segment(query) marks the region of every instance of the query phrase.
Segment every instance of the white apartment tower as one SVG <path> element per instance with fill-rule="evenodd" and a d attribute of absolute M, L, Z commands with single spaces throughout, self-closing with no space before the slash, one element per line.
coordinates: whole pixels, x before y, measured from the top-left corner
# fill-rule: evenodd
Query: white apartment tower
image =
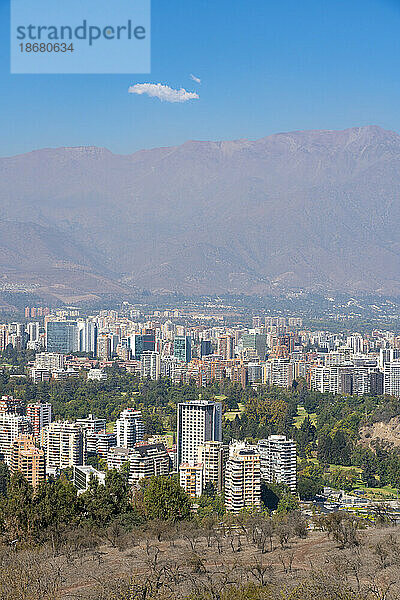
<path fill-rule="evenodd" d="M 37 342 L 39 339 L 39 322 L 31 322 L 27 323 L 27 330 L 28 337 L 30 342 Z"/>
<path fill-rule="evenodd" d="M 269 483 L 282 483 L 287 485 L 290 489 L 292 493 L 296 493 L 296 474 L 297 470 L 296 459 L 296 443 L 282 435 L 271 435 L 266 439 L 258 441 L 258 450 L 260 455 L 261 475 L 262 479 Z"/>
<path fill-rule="evenodd" d="M 149 378 L 153 380 L 157 380 L 160 378 L 161 370 L 161 362 L 160 353 L 153 351 L 144 351 L 141 356 L 141 378 Z"/>
<path fill-rule="evenodd" d="M 397 361 L 400 359 L 400 349 L 398 348 L 381 348 L 380 351 L 379 357 L 379 361 L 378 363 L 380 368 L 383 369 L 387 363 L 389 363 Z"/>
<path fill-rule="evenodd" d="M 35 359 L 34 365 L 35 369 L 45 369 L 51 371 L 62 369 L 64 369 L 65 363 L 65 357 L 63 354 L 54 352 L 42 352 L 36 354 Z"/>
<path fill-rule="evenodd" d="M 94 417 L 94 414 L 89 414 L 88 417 L 76 420 L 76 424 L 82 427 L 83 429 L 97 433 L 106 429 L 106 420 L 101 418 Z"/>
<path fill-rule="evenodd" d="M 217 493 L 221 493 L 224 485 L 224 470 L 228 455 L 228 446 L 219 441 L 207 441 L 198 447 L 198 463 L 202 465 L 203 471 L 203 483 L 205 487 L 209 483 L 213 484 L 214 488 Z"/>
<path fill-rule="evenodd" d="M 400 397 L 400 360 L 396 360 L 389 363 L 384 364 L 384 394 Z"/>
<path fill-rule="evenodd" d="M 64 421 L 66 422 L 54 422 L 42 429 L 41 436 L 41 445 L 45 453 L 46 469 L 62 469 L 77 465 L 83 465 L 85 456 L 84 435 L 82 428 L 75 423 Z"/>
<path fill-rule="evenodd" d="M 185 403 L 178 403 L 177 448 L 177 456 L 178 466 L 183 463 L 193 465 L 198 462 L 198 450 L 201 445 L 208 441 L 222 441 L 222 407 L 221 403 L 210 400 L 198 400 Z"/>
<path fill-rule="evenodd" d="M 27 417 L 14 414 L 4 413 L 0 413 L 0 457 L 7 465 L 11 464 L 12 447 L 15 440 L 24 434 L 31 434 L 31 423 Z"/>
<path fill-rule="evenodd" d="M 107 468 L 121 470 L 123 465 L 129 462 L 129 476 L 128 480 L 131 485 L 136 485 L 142 478 L 156 476 L 166 476 L 170 473 L 171 467 L 171 462 L 167 450 L 163 444 L 139 444 L 133 448 L 126 448 L 116 447 L 110 448 L 107 454 Z"/>
<path fill-rule="evenodd" d="M 225 504 L 226 510 L 237 513 L 246 508 L 256 508 L 260 506 L 261 502 L 261 496 L 260 457 L 258 453 L 254 448 L 239 446 L 232 448 L 230 456 L 226 464 L 225 479 Z"/>
<path fill-rule="evenodd" d="M 79 321 L 77 327 L 78 325 L 78 345 L 79 351 L 91 353 L 95 354 L 96 350 L 97 338 L 97 327 L 96 323 L 90 320 L 84 321 Z"/>
<path fill-rule="evenodd" d="M 144 424 L 141 412 L 132 408 L 128 408 L 120 413 L 120 418 L 116 421 L 115 430 L 117 438 L 117 446 L 124 448 L 133 448 L 136 443 L 142 441 L 144 436 Z"/>
<path fill-rule="evenodd" d="M 292 385 L 294 377 L 294 366 L 290 359 L 291 358 L 273 358 L 266 361 L 265 366 L 265 374 L 263 378 L 263 382 L 271 386 L 275 386 L 288 388 Z"/>

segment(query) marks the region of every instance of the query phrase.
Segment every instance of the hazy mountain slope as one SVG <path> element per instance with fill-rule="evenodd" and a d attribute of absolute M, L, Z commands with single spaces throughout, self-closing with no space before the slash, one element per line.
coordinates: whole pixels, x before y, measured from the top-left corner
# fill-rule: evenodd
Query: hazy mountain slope
<path fill-rule="evenodd" d="M 30 267 L 40 280 L 45 264 L 63 260 L 84 266 L 85 270 L 146 288 L 192 292 L 217 291 L 263 292 L 275 287 L 291 287 L 400 292 L 400 135 L 375 127 L 365 127 L 341 131 L 312 131 L 277 134 L 257 141 L 211 142 L 188 142 L 178 147 L 141 151 L 129 156 L 120 156 L 99 148 L 73 148 L 47 149 L 0 160 L 0 219 L 40 226 L 51 232 L 63 232 L 58 241 L 44 232 L 16 252 L 12 240 L 2 245 L 1 265 L 22 271 Z M 30 266 L 31 244 L 35 247 L 35 264 Z"/>

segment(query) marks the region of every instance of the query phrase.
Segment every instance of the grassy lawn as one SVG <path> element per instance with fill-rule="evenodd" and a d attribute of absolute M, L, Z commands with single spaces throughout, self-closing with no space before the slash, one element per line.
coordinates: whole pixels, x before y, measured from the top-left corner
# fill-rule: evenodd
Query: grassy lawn
<path fill-rule="evenodd" d="M 397 489 L 390 486 L 376 487 L 372 488 L 367 486 L 363 483 L 361 478 L 362 472 L 362 468 L 355 466 L 347 466 L 331 464 L 329 466 L 329 471 L 333 471 L 337 469 L 344 471 L 355 471 L 358 476 L 353 485 L 352 490 L 346 493 L 352 494 L 356 491 L 361 491 L 361 496 L 371 500 L 391 500 L 397 498 Z M 308 458 L 306 462 L 318 465 L 319 463 L 316 458 Z M 329 486 L 331 484 L 327 483 L 325 484 Z"/>
<path fill-rule="evenodd" d="M 355 466 L 347 466 L 331 464 L 329 466 L 329 470 L 331 471 L 337 469 L 339 469 L 345 471 L 351 471 L 349 470 L 355 471 L 360 474 L 362 473 L 362 468 Z"/>
<path fill-rule="evenodd" d="M 297 415 L 295 418 L 294 423 L 296 428 L 300 428 L 301 425 L 306 418 L 308 416 L 309 416 L 312 424 L 316 426 L 316 420 L 317 416 L 316 413 L 307 413 L 304 407 L 302 406 L 298 406 Z"/>
<path fill-rule="evenodd" d="M 106 425 L 106 432 L 108 433 L 112 433 L 114 432 L 114 428 L 115 422 L 108 422 Z"/>
<path fill-rule="evenodd" d="M 374 488 L 368 487 L 362 482 L 361 477 L 362 470 L 360 467 L 352 466 L 346 466 L 329 464 L 329 468 L 330 471 L 337 469 L 341 470 L 346 471 L 352 470 L 357 472 L 359 478 L 356 482 L 355 480 L 353 490 L 349 493 L 353 493 L 356 489 L 362 491 L 364 497 L 373 500 L 386 500 L 393 499 L 397 497 L 397 490 L 391 486 L 375 487 Z"/>
<path fill-rule="evenodd" d="M 240 417 L 244 410 L 244 404 L 238 403 L 239 409 L 240 410 L 232 411 L 228 411 L 224 414 L 224 418 L 231 421 L 232 420 L 233 420 L 238 416 Z M 218 398 L 217 395 L 216 398 Z"/>
<path fill-rule="evenodd" d="M 393 499 L 397 497 L 397 490 L 390 486 L 386 486 L 379 488 L 369 488 L 361 484 L 356 487 L 364 492 L 365 492 L 365 496 L 371 499 L 381 500 L 388 499 Z"/>

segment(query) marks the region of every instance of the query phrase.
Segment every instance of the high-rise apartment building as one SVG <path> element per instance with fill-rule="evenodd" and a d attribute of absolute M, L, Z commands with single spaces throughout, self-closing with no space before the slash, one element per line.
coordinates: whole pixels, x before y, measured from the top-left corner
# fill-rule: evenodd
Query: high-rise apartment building
<path fill-rule="evenodd" d="M 234 354 L 235 340 L 234 336 L 229 334 L 221 335 L 218 339 L 218 355 L 222 357 L 224 361 L 225 360 L 229 360 L 234 358 Z"/>
<path fill-rule="evenodd" d="M 258 441 L 258 450 L 260 455 L 261 467 L 261 476 L 267 483 L 282 483 L 288 486 L 293 494 L 296 490 L 296 476 L 297 472 L 296 453 L 296 443 L 282 435 L 271 435 L 267 439 Z"/>
<path fill-rule="evenodd" d="M 299 317 L 289 317 L 288 319 L 288 323 L 289 327 L 302 327 L 303 323 L 303 319 Z"/>
<path fill-rule="evenodd" d="M 230 449 L 230 456 L 226 463 L 225 480 L 225 506 L 227 510 L 232 512 L 237 513 L 246 508 L 256 508 L 260 506 L 261 502 L 261 496 L 260 457 L 258 453 L 254 448 L 239 445 Z"/>
<path fill-rule="evenodd" d="M 383 395 L 383 384 L 384 378 L 383 373 L 377 371 L 377 370 L 364 367 L 353 367 L 347 371 L 343 369 L 344 372 L 340 373 L 340 378 L 338 390 L 339 393 L 347 395 Z M 331 372 L 335 370 L 335 367 L 327 367 Z M 340 367 L 336 367 L 336 369 L 340 369 Z"/>
<path fill-rule="evenodd" d="M 125 463 L 129 462 L 129 478 L 128 480 L 130 484 L 137 484 L 139 480 L 145 477 L 168 475 L 171 469 L 171 460 L 164 444 L 139 444 L 132 448 L 115 447 L 110 449 L 107 455 L 107 468 L 120 470 Z"/>
<path fill-rule="evenodd" d="M 84 352 L 90 353 L 94 355 L 97 349 L 97 340 L 98 332 L 97 325 L 95 322 L 88 320 L 84 321 L 78 321 L 78 347 L 79 351 Z"/>
<path fill-rule="evenodd" d="M 86 447 L 88 455 L 91 454 L 98 454 L 100 457 L 105 458 L 110 448 L 118 446 L 117 445 L 116 433 L 108 433 L 104 431 L 96 432 L 92 430 L 86 430 Z"/>
<path fill-rule="evenodd" d="M 6 395 L 1 397 L 0 402 L 0 413 L 10 414 L 14 414 L 23 415 L 25 411 L 24 410 L 24 401 L 21 399 L 17 399 L 12 396 Z"/>
<path fill-rule="evenodd" d="M 45 480 L 45 462 L 44 451 L 36 446 L 32 435 L 21 435 L 13 442 L 11 452 L 11 462 L 10 467 L 11 475 L 18 471 L 21 472 L 30 484 L 35 487 L 40 483 Z"/>
<path fill-rule="evenodd" d="M 97 337 L 97 347 L 96 354 L 98 359 L 105 361 L 109 361 L 111 358 L 111 339 L 108 335 L 104 334 Z"/>
<path fill-rule="evenodd" d="M 178 464 L 185 463 L 192 465 L 198 462 L 198 447 L 208 441 L 222 441 L 222 407 L 221 403 L 210 400 L 198 400 L 185 403 L 178 403 L 178 427 L 177 442 Z"/>
<path fill-rule="evenodd" d="M 76 420 L 76 424 L 80 426 L 85 430 L 92 431 L 96 433 L 105 430 L 106 426 L 106 420 L 101 418 L 94 417 L 94 414 L 89 414 L 88 417 Z"/>
<path fill-rule="evenodd" d="M 358 395 L 382 395 L 384 392 L 384 375 L 376 367 L 368 366 L 356 366 L 352 364 L 346 365 L 334 365 L 328 366 L 316 365 L 312 365 L 309 371 L 309 383 L 310 387 L 323 393 L 328 392 L 335 394 Z M 389 373 L 390 369 L 388 367 L 385 372 Z M 387 384 L 389 380 L 387 377 Z"/>
<path fill-rule="evenodd" d="M 132 408 L 128 408 L 121 412 L 119 418 L 116 422 L 115 427 L 115 431 L 117 438 L 117 447 L 132 448 L 138 443 L 142 441 L 144 436 L 144 424 L 141 412 Z"/>
<path fill-rule="evenodd" d="M 369 394 L 373 396 L 379 395 L 383 395 L 384 391 L 384 374 L 380 372 L 377 371 L 369 373 Z"/>
<path fill-rule="evenodd" d="M 41 434 L 41 446 L 44 450 L 46 463 L 46 469 L 62 469 L 78 465 L 83 465 L 85 461 L 85 443 L 83 429 L 75 423 L 65 421 L 63 422 L 54 422 L 42 429 Z"/>
<path fill-rule="evenodd" d="M 28 323 L 27 324 L 27 329 L 26 329 L 28 337 L 30 342 L 35 342 L 39 341 L 39 322 L 30 322 Z"/>
<path fill-rule="evenodd" d="M 273 326 L 278 328 L 282 328 L 286 327 L 286 318 L 284 317 L 265 317 L 265 327 L 269 327 Z"/>
<path fill-rule="evenodd" d="M 0 351 L 3 351 L 6 347 L 8 343 L 8 339 L 7 326 L 3 324 L 1 325 L 0 326 Z"/>
<path fill-rule="evenodd" d="M 179 479 L 180 485 L 187 493 L 192 499 L 196 498 L 201 496 L 204 490 L 204 473 L 202 464 L 195 464 L 191 465 L 187 463 L 182 463 L 179 468 Z"/>
<path fill-rule="evenodd" d="M 391 395 L 400 397 L 400 360 L 396 360 L 389 363 L 384 364 L 384 394 Z"/>
<path fill-rule="evenodd" d="M 52 374 L 48 369 L 38 369 L 33 367 L 29 370 L 32 381 L 36 384 L 40 383 L 41 382 L 45 382 L 50 381 Z"/>
<path fill-rule="evenodd" d="M 139 443 L 130 452 L 129 456 L 130 468 L 130 477 L 133 484 L 137 483 L 141 478 L 156 476 L 165 476 L 169 474 L 171 469 L 171 461 L 166 448 L 162 443 L 149 444 L 143 443 Z"/>
<path fill-rule="evenodd" d="M 153 351 L 143 351 L 141 357 L 141 368 L 140 372 L 142 378 L 148 378 L 153 380 L 157 380 L 160 378 L 161 370 L 161 362 L 160 353 Z"/>
<path fill-rule="evenodd" d="M 35 359 L 34 368 L 39 369 L 45 369 L 51 372 L 56 370 L 60 370 L 64 369 L 65 365 L 65 358 L 64 354 L 56 352 L 42 352 L 36 354 Z"/>
<path fill-rule="evenodd" d="M 208 484 L 212 484 L 217 493 L 221 493 L 224 485 L 224 470 L 228 455 L 228 446 L 219 441 L 206 441 L 198 447 L 198 463 L 202 465 L 203 471 L 203 483 L 205 487 Z"/>
<path fill-rule="evenodd" d="M 0 459 L 4 461 L 7 465 L 11 464 L 12 447 L 15 440 L 24 434 L 31 434 L 32 425 L 27 417 L 15 414 L 0 413 Z"/>
<path fill-rule="evenodd" d="M 28 404 L 27 409 L 27 416 L 32 424 L 32 431 L 35 438 L 39 439 L 40 433 L 43 428 L 51 423 L 52 419 L 52 407 L 50 403 L 37 403 L 33 404 Z"/>
<path fill-rule="evenodd" d="M 248 379 L 248 383 L 262 382 L 263 372 L 263 368 L 261 364 L 255 363 L 250 363 L 247 365 Z"/>
<path fill-rule="evenodd" d="M 283 358 L 273 358 L 266 361 L 264 372 L 263 382 L 271 386 L 276 386 L 288 388 L 292 385 L 294 377 L 294 366 L 290 359 L 281 357 Z"/>
<path fill-rule="evenodd" d="M 400 349 L 398 348 L 382 348 L 380 349 L 379 360 L 379 365 L 382 370 L 384 368 L 386 364 L 397 361 L 400 359 Z"/>
<path fill-rule="evenodd" d="M 125 463 L 129 461 L 130 454 L 133 449 L 122 447 L 117 446 L 109 449 L 107 456 L 107 467 L 109 470 L 113 469 L 120 470 Z"/>

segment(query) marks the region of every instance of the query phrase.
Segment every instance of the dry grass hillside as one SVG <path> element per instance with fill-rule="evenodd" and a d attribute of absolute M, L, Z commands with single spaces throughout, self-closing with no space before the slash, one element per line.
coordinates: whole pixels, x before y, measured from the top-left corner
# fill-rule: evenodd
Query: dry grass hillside
<path fill-rule="evenodd" d="M 50 546 L 38 550 L 26 549 L 10 553 L 9 548 L 2 548 L 0 562 L 0 600 L 170 600 L 174 599 L 199 600 L 267 599 L 274 600 L 289 598 L 293 600 L 398 600 L 400 596 L 400 531 L 393 527 L 373 528 L 357 531 L 349 530 L 347 536 L 334 539 L 325 531 L 314 530 L 306 532 L 284 523 L 273 532 L 263 529 L 262 523 L 254 521 L 220 528 L 214 526 L 198 528 L 191 522 L 174 526 L 158 523 L 125 534 L 115 526 L 108 531 L 108 541 L 99 543 L 92 534 L 73 531 L 60 547 Z"/>
<path fill-rule="evenodd" d="M 365 426 L 360 429 L 360 444 L 372 448 L 377 444 L 395 448 L 400 447 L 400 415 L 392 418 L 387 422 L 381 421 Z"/>

